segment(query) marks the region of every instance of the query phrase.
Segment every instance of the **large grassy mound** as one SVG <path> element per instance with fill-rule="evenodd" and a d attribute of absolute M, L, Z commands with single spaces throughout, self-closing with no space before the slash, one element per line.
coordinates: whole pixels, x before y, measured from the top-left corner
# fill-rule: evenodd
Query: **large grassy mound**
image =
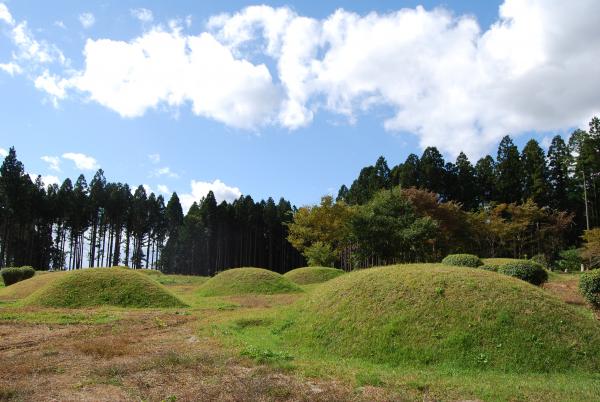
<path fill-rule="evenodd" d="M 360 358 L 375 362 L 396 365 L 435 365 L 450 369 L 465 368 L 489 369 L 516 372 L 532 371 L 549 372 L 577 369 L 591 371 L 600 369 L 600 324 L 587 312 L 568 305 L 538 288 L 520 280 L 484 270 L 471 270 L 434 264 L 414 264 L 362 270 L 338 277 L 320 286 L 307 299 L 300 302 L 288 334 L 313 349 L 348 357 Z"/>
<path fill-rule="evenodd" d="M 125 307 L 182 307 L 186 305 L 167 289 L 148 277 L 133 270 L 121 268 L 95 268 L 69 272 L 54 280 L 46 286 L 38 290 L 24 300 L 24 304 L 52 307 L 60 307 L 75 308 L 107 305 Z"/>
<path fill-rule="evenodd" d="M 306 267 L 302 268 L 298 268 L 285 273 L 284 276 L 293 282 L 302 285 L 318 283 L 323 283 L 343 274 L 345 272 L 339 269 L 324 267 Z"/>
<path fill-rule="evenodd" d="M 4 288 L 0 288 L 0 301 L 9 301 L 23 299 L 57 279 L 63 276 L 66 272 L 48 272 L 38 271 L 33 278 L 25 280 Z"/>
<path fill-rule="evenodd" d="M 220 296 L 246 294 L 274 294 L 283 293 L 300 292 L 303 290 L 280 274 L 265 269 L 257 268 L 236 268 L 223 271 L 206 282 L 200 289 L 200 295 L 205 296 Z"/>

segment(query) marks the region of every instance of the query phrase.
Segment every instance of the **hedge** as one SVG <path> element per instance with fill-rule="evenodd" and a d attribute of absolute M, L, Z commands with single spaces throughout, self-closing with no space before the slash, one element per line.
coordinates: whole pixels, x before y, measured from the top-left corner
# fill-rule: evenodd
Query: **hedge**
<path fill-rule="evenodd" d="M 0 272 L 0 277 L 1 275 L 5 285 L 9 286 L 13 284 L 30 278 L 35 275 L 35 271 L 32 267 L 28 266 L 22 267 L 15 267 L 3 268 Z"/>

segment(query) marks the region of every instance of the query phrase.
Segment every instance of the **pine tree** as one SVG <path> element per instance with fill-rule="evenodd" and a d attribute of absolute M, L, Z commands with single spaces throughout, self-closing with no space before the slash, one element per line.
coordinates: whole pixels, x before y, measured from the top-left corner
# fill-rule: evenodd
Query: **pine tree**
<path fill-rule="evenodd" d="M 522 152 L 521 158 L 523 170 L 523 202 L 532 199 L 539 206 L 545 206 L 549 205 L 549 196 L 550 186 L 548 180 L 548 175 L 546 161 L 544 152 L 535 139 L 531 139 L 527 143 Z"/>
<path fill-rule="evenodd" d="M 550 146 L 548 150 L 548 178 L 550 186 L 550 206 L 555 209 L 562 210 L 571 210 L 572 201 L 570 198 L 572 190 L 572 180 L 569 173 L 573 163 L 573 158 L 567 145 L 561 137 L 558 135 L 553 138 Z"/>
<path fill-rule="evenodd" d="M 497 201 L 510 203 L 522 201 L 522 185 L 523 169 L 518 149 L 514 144 L 510 136 L 505 136 L 500 143 L 498 151 L 496 163 L 497 175 Z"/>
<path fill-rule="evenodd" d="M 466 210 L 471 210 L 476 208 L 478 204 L 477 202 L 475 169 L 465 154 L 462 151 L 458 156 L 455 163 L 456 169 L 456 186 L 455 195 L 453 199 L 461 203 Z"/>
<path fill-rule="evenodd" d="M 489 154 L 486 157 L 479 159 L 475 166 L 475 176 L 477 199 L 479 205 L 485 205 L 490 203 L 496 199 L 496 164 L 493 158 Z"/>

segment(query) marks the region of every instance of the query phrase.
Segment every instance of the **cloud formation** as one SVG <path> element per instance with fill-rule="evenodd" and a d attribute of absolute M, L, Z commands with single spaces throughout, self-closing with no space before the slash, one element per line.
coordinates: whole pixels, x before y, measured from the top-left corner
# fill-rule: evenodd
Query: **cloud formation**
<path fill-rule="evenodd" d="M 60 172 L 60 158 L 56 156 L 43 156 L 42 155 L 41 160 L 47 163 L 48 163 L 50 169 L 55 171 Z"/>
<path fill-rule="evenodd" d="M 151 10 L 144 8 L 137 8 L 135 9 L 131 9 L 130 12 L 132 16 L 133 17 L 144 23 L 148 23 L 152 22 L 154 18 Z"/>
<path fill-rule="evenodd" d="M 462 150 L 475 157 L 489 149 L 504 135 L 535 131 L 560 130 L 582 125 L 600 110 L 600 62 L 599 22 L 595 0 L 577 0 L 567 4 L 559 0 L 505 0 L 499 9 L 498 20 L 484 31 L 473 16 L 456 15 L 445 9 L 405 8 L 397 11 L 361 15 L 340 9 L 323 19 L 308 18 L 286 7 L 250 6 L 232 14 L 217 15 L 209 19 L 205 32 L 194 35 L 186 33 L 184 27 L 172 22 L 168 28 L 156 25 L 132 40 L 88 39 L 84 49 L 84 66 L 78 71 L 55 74 L 43 69 L 36 77 L 36 87 L 49 94 L 55 102 L 77 92 L 127 118 L 140 117 L 150 110 L 179 108 L 189 103 L 194 114 L 216 120 L 232 127 L 255 130 L 265 125 L 274 125 L 292 130 L 310 125 L 317 113 L 326 112 L 342 116 L 351 124 L 368 112 L 383 116 L 382 124 L 389 132 L 417 134 L 422 147 L 436 145 L 447 154 L 455 155 Z M 51 47 L 27 40 L 25 36 L 18 40 L 21 58 L 31 57 L 44 64 L 45 53 L 55 60 L 58 56 Z M 0 6 L 0 20 L 12 26 L 14 39 L 26 31 L 26 22 L 17 24 L 6 6 Z M 133 16 L 141 15 L 149 24 L 151 15 L 137 12 Z"/>
<path fill-rule="evenodd" d="M 192 180 L 190 184 L 191 188 L 191 192 L 179 196 L 184 212 L 187 212 L 194 202 L 198 202 L 207 195 L 210 190 L 214 193 L 217 203 L 224 201 L 231 202 L 240 197 L 242 194 L 239 188 L 229 186 L 220 180 L 217 179 L 212 182 L 207 182 Z"/>
<path fill-rule="evenodd" d="M 79 20 L 83 28 L 87 29 L 92 27 L 95 23 L 95 16 L 91 13 L 87 12 L 79 15 Z"/>
<path fill-rule="evenodd" d="M 61 158 L 73 161 L 77 169 L 86 170 L 91 171 L 99 169 L 100 167 L 95 158 L 81 153 L 64 153 Z"/>

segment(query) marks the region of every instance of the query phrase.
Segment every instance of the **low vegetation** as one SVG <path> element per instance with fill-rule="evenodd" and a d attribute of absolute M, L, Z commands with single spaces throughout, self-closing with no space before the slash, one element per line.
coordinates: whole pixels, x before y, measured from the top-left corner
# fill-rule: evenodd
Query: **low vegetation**
<path fill-rule="evenodd" d="M 508 372 L 557 372 L 569 370 L 598 370 L 600 366 L 600 325 L 592 317 L 548 294 L 519 280 L 483 270 L 468 270 L 449 266 L 417 264 L 370 269 L 351 273 L 332 280 L 316 288 L 306 301 L 300 302 L 289 329 L 289 336 L 298 342 L 326 353 L 396 366 L 416 365 L 466 369 L 497 370 Z"/>
<path fill-rule="evenodd" d="M 148 277 L 133 270 L 121 268 L 95 268 L 70 272 L 52 281 L 46 286 L 36 291 L 24 300 L 24 305 L 53 307 L 76 308 L 98 306 L 111 306 L 141 308 L 147 308 L 184 307 L 186 305 L 167 289 Z"/>
<path fill-rule="evenodd" d="M 532 261 L 516 261 L 503 264 L 498 267 L 497 272 L 506 275 L 514 277 L 538 286 L 542 284 L 548 280 L 548 273 L 541 265 Z"/>
<path fill-rule="evenodd" d="M 594 270 L 589 272 L 583 273 L 580 277 L 579 288 L 581 292 L 587 301 L 596 307 L 600 309 L 600 270 Z"/>
<path fill-rule="evenodd" d="M 282 275 L 265 269 L 257 268 L 236 268 L 221 272 L 206 282 L 200 289 L 199 295 L 204 296 L 220 296 L 250 294 L 276 294 L 281 293 L 302 292 L 301 288 Z"/>
<path fill-rule="evenodd" d="M 28 266 L 22 267 L 14 267 L 4 268 L 0 270 L 0 274 L 6 287 L 21 281 L 31 278 L 35 275 L 35 271 L 32 267 Z"/>
<path fill-rule="evenodd" d="M 299 285 L 304 285 L 325 282 L 344 274 L 344 271 L 338 269 L 326 267 L 306 267 L 295 269 L 284 274 L 284 277 Z"/>
<path fill-rule="evenodd" d="M 484 264 L 479 257 L 475 255 L 469 254 L 451 254 L 444 258 L 442 261 L 443 264 L 453 266 L 458 266 L 471 267 L 475 268 Z"/>

